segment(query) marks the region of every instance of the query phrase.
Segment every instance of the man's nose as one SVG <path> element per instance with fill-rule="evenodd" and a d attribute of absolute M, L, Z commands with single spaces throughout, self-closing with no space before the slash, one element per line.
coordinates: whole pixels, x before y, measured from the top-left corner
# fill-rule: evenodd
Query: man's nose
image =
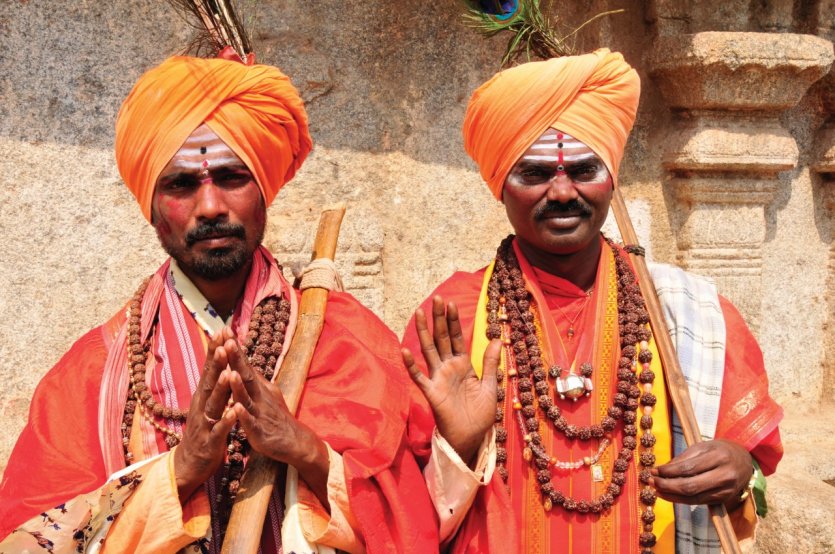
<path fill-rule="evenodd" d="M 226 204 L 222 189 L 218 188 L 209 178 L 201 183 L 197 191 L 195 216 L 199 219 L 207 219 L 211 220 L 225 217 L 228 213 L 228 208 Z"/>
<path fill-rule="evenodd" d="M 559 203 L 566 203 L 577 198 L 579 196 L 573 180 L 564 172 L 559 172 L 551 178 L 547 192 L 547 200 Z"/>

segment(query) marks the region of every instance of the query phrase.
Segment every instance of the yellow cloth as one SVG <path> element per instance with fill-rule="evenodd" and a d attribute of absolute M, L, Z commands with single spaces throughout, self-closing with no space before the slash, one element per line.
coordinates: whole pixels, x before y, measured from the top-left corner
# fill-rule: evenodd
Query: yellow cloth
<path fill-rule="evenodd" d="M 617 185 L 619 167 L 626 141 L 635 119 L 640 93 L 640 80 L 636 71 L 625 62 L 621 54 L 600 48 L 594 53 L 526 63 L 500 72 L 474 92 L 468 105 L 463 125 L 464 145 L 467 152 L 478 165 L 482 176 L 495 197 L 501 199 L 504 183 L 510 170 L 524 152 L 549 128 L 555 128 L 572 136 L 589 146 L 603 160 Z"/>

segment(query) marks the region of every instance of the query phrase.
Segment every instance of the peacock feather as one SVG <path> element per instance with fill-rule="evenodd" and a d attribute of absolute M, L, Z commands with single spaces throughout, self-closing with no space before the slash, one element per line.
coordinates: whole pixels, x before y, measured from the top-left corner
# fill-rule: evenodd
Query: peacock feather
<path fill-rule="evenodd" d="M 491 37 L 503 32 L 512 33 L 502 60 L 502 66 L 507 66 L 523 55 L 529 60 L 534 56 L 545 59 L 574 54 L 574 49 L 571 40 L 584 26 L 601 17 L 625 11 L 621 9 L 601 13 L 591 18 L 572 31 L 564 35 L 557 30 L 557 21 L 544 14 L 550 11 L 550 0 L 545 11 L 540 7 L 540 0 L 463 0 L 466 7 L 464 16 L 467 24 L 486 37 Z"/>

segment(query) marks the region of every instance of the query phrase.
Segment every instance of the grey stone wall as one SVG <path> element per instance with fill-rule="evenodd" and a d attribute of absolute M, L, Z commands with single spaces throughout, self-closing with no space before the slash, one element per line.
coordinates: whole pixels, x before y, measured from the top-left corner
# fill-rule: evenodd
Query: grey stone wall
<path fill-rule="evenodd" d="M 567 30 L 603 10 L 625 8 L 627 12 L 589 24 L 576 38 L 580 52 L 603 46 L 622 51 L 643 79 L 642 104 L 621 171 L 623 191 L 651 257 L 712 275 L 755 329 L 763 349 L 773 393 L 799 423 L 826 409 L 833 376 L 833 344 L 832 185 L 820 152 L 831 134 L 820 131 L 831 117 L 826 79 L 814 84 L 830 67 L 832 30 L 831 2 L 705 2 L 574 0 L 558 3 Z M 349 205 L 337 260 L 349 288 L 399 334 L 415 306 L 453 270 L 475 270 L 488 262 L 508 228 L 501 206 L 493 200 L 462 148 L 460 127 L 469 93 L 497 70 L 504 40 L 484 40 L 462 26 L 455 0 L 434 3 L 375 0 L 362 3 L 286 0 L 258 2 L 255 37 L 259 61 L 276 65 L 291 77 L 307 102 L 315 148 L 307 163 L 270 208 L 267 245 L 285 263 L 306 258 L 320 207 L 341 200 Z M 5 316 L 0 327 L 0 471 L 26 418 L 28 401 L 39 379 L 79 335 L 112 315 L 164 258 L 153 234 L 118 177 L 112 153 L 114 119 L 120 104 L 138 75 L 188 43 L 189 31 L 162 1 L 6 0 L 0 4 L 0 312 Z M 787 434 L 788 466 L 807 475 L 811 484 L 835 477 L 833 464 L 805 462 L 803 432 Z M 778 552 L 780 524 L 796 519 L 778 505 L 761 552 Z M 821 485 L 824 509 L 816 523 L 823 527 L 835 506 L 835 489 Z M 792 479 L 779 471 L 772 496 L 792 498 Z M 832 551 L 832 539 L 815 537 L 807 551 Z M 814 454 L 835 459 L 832 441 L 822 439 Z"/>

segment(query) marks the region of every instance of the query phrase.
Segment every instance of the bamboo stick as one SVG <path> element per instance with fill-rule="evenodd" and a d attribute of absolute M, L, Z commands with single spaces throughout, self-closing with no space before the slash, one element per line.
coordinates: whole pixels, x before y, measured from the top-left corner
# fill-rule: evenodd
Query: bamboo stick
<path fill-rule="evenodd" d="M 671 401 L 681 423 L 685 441 L 689 447 L 702 441 L 690 399 L 688 386 L 677 357 L 652 279 L 643 256 L 629 253 L 638 277 L 640 289 L 648 310 L 653 336 L 658 349 Z M 741 554 L 741 549 L 724 505 L 708 505 L 712 521 L 716 529 L 723 552 L 730 554 Z M 615 187 L 611 206 L 624 243 L 630 245 L 638 245 L 638 239 L 619 189 Z"/>
<path fill-rule="evenodd" d="M 253 452 L 249 458 L 231 514 L 222 549 L 222 554 L 257 554 L 269 502 L 279 466 L 277 462 Z M 297 325 L 290 347 L 277 377 L 277 382 L 290 412 L 295 414 L 317 342 L 324 324 L 324 317 L 329 291 L 322 288 L 308 288 L 302 292 Z M 313 259 L 325 258 L 334 259 L 340 226 L 345 212 L 345 204 L 340 204 L 322 211 L 314 245 Z"/>

